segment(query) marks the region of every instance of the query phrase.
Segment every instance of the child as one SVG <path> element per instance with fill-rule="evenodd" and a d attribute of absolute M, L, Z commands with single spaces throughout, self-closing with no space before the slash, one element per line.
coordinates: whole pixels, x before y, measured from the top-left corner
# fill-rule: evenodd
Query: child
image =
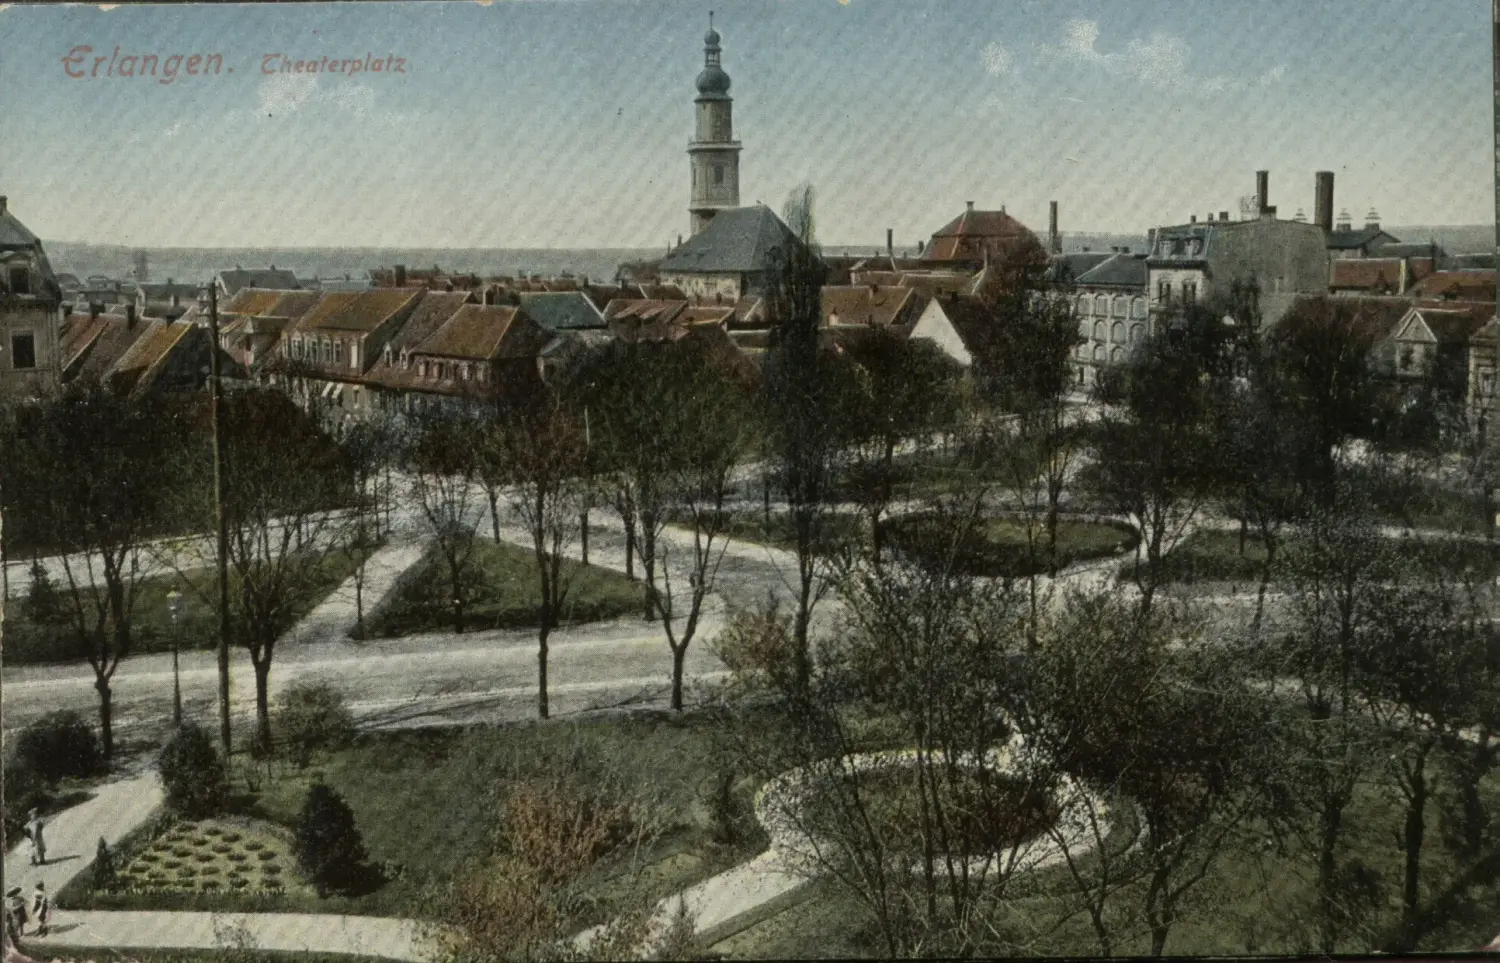
<path fill-rule="evenodd" d="M 46 852 L 43 832 L 45 824 L 41 818 L 37 809 L 31 809 L 25 831 L 30 840 L 32 865 L 44 865 L 46 861 Z"/>
<path fill-rule="evenodd" d="M 50 902 L 43 882 L 38 881 L 33 894 L 31 906 L 31 915 L 36 921 L 38 925 L 35 935 L 42 938 L 47 935 L 50 918 Z"/>
<path fill-rule="evenodd" d="M 5 906 L 6 924 L 13 945 L 19 941 L 27 921 L 27 912 L 26 903 L 20 886 L 15 886 L 7 890 Z"/>

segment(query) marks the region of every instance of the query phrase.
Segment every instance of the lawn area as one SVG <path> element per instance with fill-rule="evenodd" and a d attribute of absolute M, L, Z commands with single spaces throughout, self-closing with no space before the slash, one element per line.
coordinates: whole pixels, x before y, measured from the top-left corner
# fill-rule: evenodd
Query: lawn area
<path fill-rule="evenodd" d="M 893 519 L 885 523 L 886 540 L 893 550 L 908 554 L 924 564 L 939 565 L 951 563 L 958 573 L 984 577 L 1015 578 L 1048 571 L 1046 533 L 1039 524 L 1031 536 L 1038 540 L 1034 550 L 1029 543 L 1026 523 L 1018 519 L 1000 518 L 984 519 L 962 539 L 956 540 L 932 515 L 918 514 Z M 1084 561 L 1113 556 L 1132 549 L 1136 541 L 1135 533 L 1127 525 L 1064 520 L 1057 525 L 1058 569 Z"/>
<path fill-rule="evenodd" d="M 152 575 L 137 582 L 132 624 L 132 654 L 169 651 L 175 638 L 182 649 L 204 649 L 216 646 L 218 635 L 216 575 L 214 568 L 198 568 L 179 573 Z M 5 660 L 9 664 L 18 665 L 78 661 L 85 657 L 85 648 L 78 643 L 75 633 L 42 626 L 30 620 L 26 594 L 6 614 Z M 292 609 L 298 619 L 306 615 L 353 573 L 358 565 L 358 555 L 342 550 L 324 554 L 311 579 L 301 587 Z M 172 623 L 167 596 L 175 588 L 182 593 L 183 612 L 179 624 Z M 65 585 L 54 584 L 64 606 L 73 604 Z M 231 571 L 230 592 L 234 592 L 234 577 Z M 93 605 L 87 597 L 84 604 Z"/>
<path fill-rule="evenodd" d="M 540 595 L 535 557 L 529 549 L 480 537 L 474 544 L 474 589 L 465 614 L 465 630 L 536 627 Z M 368 621 L 370 637 L 390 637 L 454 629 L 446 569 L 440 552 L 434 546 L 418 564 L 387 604 Z M 643 611 L 644 590 L 642 585 L 611 569 L 564 560 L 564 579 L 572 578 L 563 616 L 564 625 L 611 619 Z"/>
<path fill-rule="evenodd" d="M 1487 532 L 1487 523 L 1483 495 L 1477 491 L 1460 490 L 1426 479 L 1401 477 L 1396 475 L 1376 472 L 1364 466 L 1351 466 L 1345 469 L 1351 482 L 1368 492 L 1376 512 L 1385 524 L 1476 533 Z"/>
<path fill-rule="evenodd" d="M 239 827 L 250 817 L 271 828 L 253 834 L 240 827 L 239 847 L 254 837 L 273 850 L 273 836 L 295 827 L 308 789 L 318 779 L 339 793 L 351 807 L 372 863 L 384 871 L 387 882 L 367 895 L 319 898 L 295 886 L 295 862 L 280 875 L 289 882 L 281 892 L 92 893 L 87 872 L 63 891 L 59 904 L 81 908 L 307 912 L 394 916 L 421 914 L 436 891 L 492 845 L 507 786 L 568 771 L 602 785 L 607 779 L 651 800 L 667 826 L 645 858 L 651 865 L 642 886 L 625 886 L 617 866 L 598 866 L 588 882 L 595 918 L 579 920 L 579 928 L 603 921 L 627 901 L 661 898 L 745 860 L 766 844 L 747 812 L 754 784 L 735 774 L 736 842 L 722 843 L 713 801 L 723 768 L 730 724 L 703 715 L 659 713 L 572 723 L 364 734 L 350 748 L 321 757 L 305 771 L 277 761 L 254 795 L 241 799 Z M 164 850 L 182 863 L 197 858 L 188 840 L 206 833 L 193 827 L 178 842 L 161 838 L 174 827 L 164 822 L 121 844 L 117 860 L 132 866 L 147 852 Z M 178 847 L 191 851 L 188 857 L 174 856 Z"/>
<path fill-rule="evenodd" d="M 1228 582 L 1258 583 L 1266 553 L 1259 535 L 1248 533 L 1242 555 L 1238 532 L 1205 529 L 1194 532 L 1180 542 L 1164 559 L 1168 581 L 1177 583 Z M 1431 575 L 1458 576 L 1466 574 L 1485 579 L 1500 574 L 1500 546 L 1469 540 L 1393 538 L 1388 542 L 1396 548 L 1402 560 Z M 1287 536 L 1285 532 L 1278 548 L 1278 557 L 1287 549 Z M 1273 567 L 1272 582 L 1276 582 L 1282 574 Z"/>
<path fill-rule="evenodd" d="M 729 518 L 726 533 L 730 539 L 764 545 L 788 551 L 795 551 L 796 540 L 789 513 L 781 511 L 772 511 L 768 520 L 762 511 L 732 513 Z M 850 513 L 828 512 L 821 520 L 822 538 L 818 541 L 823 552 L 834 549 L 853 540 L 867 540 L 869 526 L 861 517 Z M 670 520 L 679 525 L 690 525 L 690 518 L 674 517 Z"/>
<path fill-rule="evenodd" d="M 1315 953 L 1315 862 L 1294 840 L 1281 852 L 1267 826 L 1251 822 L 1236 835 L 1199 886 L 1192 890 L 1165 947 L 1168 956 L 1226 956 L 1244 954 L 1307 955 Z M 885 955 L 872 915 L 851 890 L 829 879 L 812 883 L 792 905 L 713 945 L 713 952 L 746 959 L 875 958 Z M 980 946 L 978 956 L 1082 957 L 1102 952 L 1065 869 L 1052 868 L 1013 880 L 999 911 L 973 929 L 1005 935 L 1006 941 Z M 1355 915 L 1365 916 L 1338 948 L 1343 953 L 1367 954 L 1379 947 L 1399 921 L 1403 854 L 1394 842 L 1402 814 L 1385 784 L 1362 783 L 1344 820 L 1347 842 L 1340 856 L 1343 865 L 1363 867 L 1359 874 L 1372 881 L 1366 901 L 1352 900 Z M 1470 888 L 1457 911 L 1422 940 L 1419 948 L 1436 952 L 1470 950 L 1488 942 L 1498 930 L 1493 911 L 1500 898 L 1500 882 L 1493 879 Z M 1144 881 L 1135 879 L 1112 899 L 1106 913 L 1115 955 L 1149 955 L 1151 941 L 1140 920 Z M 1438 816 L 1429 809 L 1422 865 L 1423 906 L 1434 905 L 1457 875 L 1458 863 L 1444 843 Z M 1493 776 L 1485 786 L 1486 806 L 1500 805 L 1500 785 Z"/>

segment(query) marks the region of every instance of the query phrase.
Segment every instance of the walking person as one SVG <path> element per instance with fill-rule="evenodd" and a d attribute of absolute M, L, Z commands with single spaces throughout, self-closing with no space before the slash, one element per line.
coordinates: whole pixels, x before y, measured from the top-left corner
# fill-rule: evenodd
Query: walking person
<path fill-rule="evenodd" d="M 32 808 L 29 813 L 29 817 L 25 827 L 25 831 L 30 840 L 31 850 L 31 865 L 46 865 L 46 851 L 44 835 L 45 822 L 41 819 L 38 809 Z"/>
<path fill-rule="evenodd" d="M 20 938 L 24 933 L 27 909 L 20 885 L 7 889 L 5 903 L 5 920 L 7 933 L 13 946 L 18 945 Z"/>
<path fill-rule="evenodd" d="M 45 885 L 42 881 L 38 881 L 34 889 L 30 910 L 30 914 L 37 924 L 34 936 L 43 937 L 47 935 L 51 914 L 50 900 L 45 889 Z"/>

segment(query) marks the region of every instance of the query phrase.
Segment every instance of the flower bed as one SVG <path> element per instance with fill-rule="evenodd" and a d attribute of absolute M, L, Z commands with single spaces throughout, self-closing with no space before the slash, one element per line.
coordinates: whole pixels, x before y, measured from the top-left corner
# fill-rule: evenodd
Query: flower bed
<path fill-rule="evenodd" d="M 240 893 L 275 895 L 308 889 L 294 873 L 295 859 L 289 834 L 277 826 L 245 820 L 213 820 L 196 823 L 178 823 L 144 845 L 119 871 L 112 892 L 147 895 L 222 892 L 227 889 Z"/>

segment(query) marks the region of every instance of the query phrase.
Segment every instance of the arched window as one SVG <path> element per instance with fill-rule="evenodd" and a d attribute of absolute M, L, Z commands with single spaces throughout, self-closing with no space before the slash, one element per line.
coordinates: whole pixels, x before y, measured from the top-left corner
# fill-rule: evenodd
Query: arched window
<path fill-rule="evenodd" d="M 1115 321 L 1111 328 L 1111 341 L 1117 344 L 1124 343 L 1125 339 L 1125 326 L 1123 322 Z"/>
<path fill-rule="evenodd" d="M 1133 345 L 1139 343 L 1143 336 L 1144 330 L 1144 326 L 1138 323 L 1130 325 L 1129 336 L 1129 342 Z"/>
<path fill-rule="evenodd" d="M 723 165 L 713 165 L 713 179 L 715 185 L 722 185 L 724 182 L 724 169 Z"/>
<path fill-rule="evenodd" d="M 1080 318 L 1078 328 L 1080 336 L 1087 338 L 1091 331 L 1091 325 L 1088 319 L 1086 318 Z"/>
<path fill-rule="evenodd" d="M 1131 306 L 1131 316 L 1134 318 L 1145 318 L 1147 315 L 1147 304 L 1144 297 L 1137 296 L 1132 299 Z"/>
<path fill-rule="evenodd" d="M 1093 328 L 1093 340 L 1100 342 L 1106 340 L 1106 323 L 1102 321 L 1095 321 Z"/>
<path fill-rule="evenodd" d="M 1097 363 L 1101 363 L 1105 360 L 1106 354 L 1106 347 L 1102 344 L 1095 344 L 1093 351 L 1093 360 Z"/>
<path fill-rule="evenodd" d="M 1124 296 L 1117 296 L 1113 299 L 1112 310 L 1113 315 L 1118 318 L 1122 318 L 1126 316 L 1127 300 Z"/>
<path fill-rule="evenodd" d="M 1101 316 L 1108 316 L 1109 311 L 1108 306 L 1108 296 L 1103 294 L 1095 295 L 1094 302 L 1095 314 Z"/>
<path fill-rule="evenodd" d="M 1091 311 L 1091 299 L 1087 296 L 1080 296 L 1077 301 L 1077 310 L 1080 315 L 1088 315 Z"/>
<path fill-rule="evenodd" d="M 1110 361 L 1112 364 L 1116 364 L 1122 361 L 1124 357 L 1124 349 L 1118 346 L 1111 349 L 1110 357 Z"/>

